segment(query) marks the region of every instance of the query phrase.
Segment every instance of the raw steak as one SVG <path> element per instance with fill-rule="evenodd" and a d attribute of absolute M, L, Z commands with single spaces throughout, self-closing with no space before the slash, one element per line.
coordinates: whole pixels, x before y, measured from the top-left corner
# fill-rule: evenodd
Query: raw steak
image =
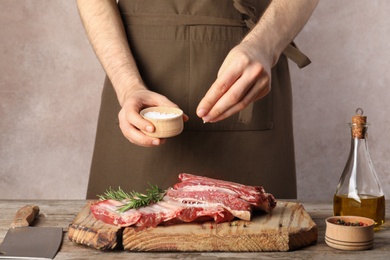
<path fill-rule="evenodd" d="M 91 205 L 91 211 L 95 218 L 109 224 L 111 224 L 123 227 L 128 226 L 154 227 L 161 224 L 166 224 L 164 225 L 186 222 L 201 222 L 209 220 L 213 220 L 217 223 L 230 221 L 234 219 L 235 216 L 225 209 L 214 205 L 208 205 L 204 204 L 200 205 L 194 204 L 188 204 L 177 201 L 166 195 L 162 201 L 137 209 L 132 209 L 122 213 L 117 210 L 124 205 L 124 203 L 112 200 L 105 200 L 96 202 Z"/>
<path fill-rule="evenodd" d="M 272 209 L 276 207 L 276 201 L 272 194 L 266 193 L 263 187 L 259 186 L 250 186 L 232 182 L 221 180 L 214 179 L 210 178 L 186 173 L 179 174 L 180 182 L 174 185 L 174 189 L 199 190 L 214 190 L 223 191 L 229 194 L 234 194 L 238 196 L 242 199 L 253 205 L 257 208 L 267 212 L 271 211 Z"/>
<path fill-rule="evenodd" d="M 212 190 L 204 190 L 200 191 L 196 190 L 179 190 L 169 189 L 167 192 L 167 196 L 180 201 L 188 205 L 196 205 L 204 207 L 220 207 L 224 208 L 236 217 L 245 220 L 250 220 L 252 209 L 251 204 L 231 194 L 222 191 Z"/>
<path fill-rule="evenodd" d="M 236 183 L 183 173 L 179 175 L 180 182 L 168 189 L 162 201 L 137 209 L 132 209 L 122 213 L 117 210 L 122 206 L 125 205 L 126 201 L 121 202 L 112 200 L 97 201 L 91 205 L 91 211 L 96 218 L 106 223 L 123 227 L 128 226 L 153 227 L 184 222 L 201 222 L 209 220 L 213 220 L 217 223 L 231 221 L 236 217 L 248 221 L 251 219 L 251 214 L 253 209 L 260 209 L 266 212 L 270 212 L 276 205 L 275 198 L 270 194 L 266 193 L 262 187 L 258 186 L 249 186 Z"/>

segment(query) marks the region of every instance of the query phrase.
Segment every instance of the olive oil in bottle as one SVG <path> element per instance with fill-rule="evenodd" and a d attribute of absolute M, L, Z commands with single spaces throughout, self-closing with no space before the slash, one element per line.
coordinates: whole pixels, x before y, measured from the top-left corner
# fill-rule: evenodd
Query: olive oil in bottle
<path fill-rule="evenodd" d="M 383 224 L 385 220 L 385 200 L 384 196 L 379 197 L 375 197 L 368 195 L 363 195 L 361 194 L 359 195 L 361 203 L 357 202 L 355 199 L 349 198 L 345 195 L 340 196 L 336 195 L 334 197 L 334 215 L 337 216 L 347 216 L 345 215 L 352 216 L 360 216 L 372 219 L 375 221 L 375 226 L 379 226 Z"/>
<path fill-rule="evenodd" d="M 351 130 L 351 147 L 349 156 L 343 172 L 338 184 L 334 200 L 333 208 L 335 216 L 343 216 L 347 215 L 360 216 L 370 218 L 375 221 L 375 228 L 378 229 L 385 221 L 385 197 L 369 154 L 367 140 L 367 131 L 368 125 L 366 122 L 366 116 L 363 116 L 363 110 L 359 108 L 356 111 L 356 115 L 352 117 Z"/>

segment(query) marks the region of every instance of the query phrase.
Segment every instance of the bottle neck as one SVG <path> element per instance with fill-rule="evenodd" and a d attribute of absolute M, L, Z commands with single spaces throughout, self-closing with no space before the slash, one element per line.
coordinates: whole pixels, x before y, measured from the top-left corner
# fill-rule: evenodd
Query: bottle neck
<path fill-rule="evenodd" d="M 351 135 L 352 139 L 365 139 L 367 138 L 368 124 L 350 124 L 351 131 Z"/>

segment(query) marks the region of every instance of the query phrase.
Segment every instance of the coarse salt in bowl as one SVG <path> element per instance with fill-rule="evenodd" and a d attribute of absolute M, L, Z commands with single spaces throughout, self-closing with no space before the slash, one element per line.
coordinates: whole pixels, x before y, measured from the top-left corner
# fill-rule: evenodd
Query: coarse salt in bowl
<path fill-rule="evenodd" d="M 143 118 L 151 122 L 155 127 L 155 131 L 152 133 L 142 130 L 142 132 L 149 136 L 153 137 L 162 138 L 166 138 L 175 136 L 179 134 L 183 131 L 183 112 L 181 109 L 173 107 L 151 107 L 141 110 L 140 114 Z"/>

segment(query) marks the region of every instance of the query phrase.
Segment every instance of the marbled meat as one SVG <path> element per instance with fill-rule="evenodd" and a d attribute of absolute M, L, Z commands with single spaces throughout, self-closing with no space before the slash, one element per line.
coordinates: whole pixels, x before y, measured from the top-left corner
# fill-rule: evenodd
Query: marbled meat
<path fill-rule="evenodd" d="M 212 220 L 218 223 L 230 221 L 237 218 L 249 221 L 253 210 L 261 210 L 269 213 L 276 205 L 276 201 L 272 194 L 266 193 L 262 186 L 250 186 L 227 181 L 214 179 L 196 175 L 183 173 L 179 175 L 180 182 L 168 189 L 162 201 L 137 209 L 131 209 L 122 213 L 117 210 L 121 207 L 125 205 L 125 201 L 121 202 L 113 200 L 102 200 L 91 204 L 91 211 L 95 218 L 107 223 L 123 227 L 127 226 L 154 227 L 158 225 L 164 225 L 187 222 L 202 222 Z"/>

